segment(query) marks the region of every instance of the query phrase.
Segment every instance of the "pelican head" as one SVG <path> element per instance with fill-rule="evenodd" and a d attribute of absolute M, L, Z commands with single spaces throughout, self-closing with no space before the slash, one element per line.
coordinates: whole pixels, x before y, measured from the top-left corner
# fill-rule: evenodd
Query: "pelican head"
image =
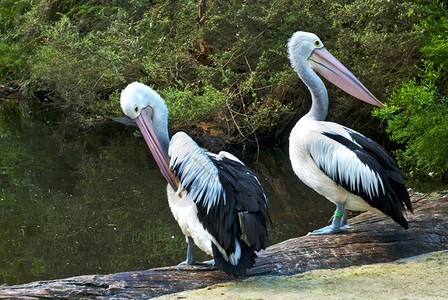
<path fill-rule="evenodd" d="M 167 127 L 168 110 L 164 101 L 158 93 L 151 88 L 139 82 L 133 82 L 124 89 L 121 94 L 120 102 L 123 112 L 129 117 L 134 120 L 144 118 L 148 118 L 151 122 L 155 122 L 158 128 Z"/>
<path fill-rule="evenodd" d="M 382 107 L 386 106 L 377 99 L 353 74 L 332 55 L 325 49 L 323 43 L 316 34 L 300 31 L 294 33 L 288 42 L 288 51 L 290 60 L 293 67 L 305 82 L 305 73 L 304 68 L 309 68 L 318 73 L 341 89 L 353 96 L 361 100 L 373 105 Z"/>
<path fill-rule="evenodd" d="M 139 82 L 133 82 L 122 91 L 120 99 L 122 109 L 125 114 L 136 122 L 146 142 L 162 173 L 169 183 L 176 189 L 177 185 L 176 180 L 169 167 L 168 160 L 168 153 L 169 141 L 167 124 L 168 120 L 168 110 L 164 101 L 158 93 L 149 87 Z"/>

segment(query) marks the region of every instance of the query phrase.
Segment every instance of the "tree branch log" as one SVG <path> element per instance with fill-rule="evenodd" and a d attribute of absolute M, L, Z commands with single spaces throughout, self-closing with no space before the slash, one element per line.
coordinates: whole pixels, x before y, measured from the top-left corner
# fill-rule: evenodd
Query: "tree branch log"
<path fill-rule="evenodd" d="M 340 268 L 349 266 L 388 262 L 429 252 L 448 249 L 448 195 L 430 200 L 420 196 L 411 197 L 416 212 L 407 216 L 410 229 L 405 230 L 387 217 L 371 213 L 364 213 L 348 221 L 354 227 L 346 233 L 333 235 L 305 236 L 291 239 L 269 247 L 260 253 L 255 266 L 248 272 L 248 276 L 261 275 L 292 275 L 315 269 Z M 19 298 L 25 299 L 56 298 L 113 297 L 138 299 L 147 298 L 193 289 L 206 287 L 214 284 L 237 280 L 227 276 L 222 272 L 210 267 L 185 266 L 157 268 L 141 271 L 127 272 L 105 275 L 86 275 L 57 280 L 41 281 L 13 286 L 1 286 L 0 291 L 0 298 Z"/>

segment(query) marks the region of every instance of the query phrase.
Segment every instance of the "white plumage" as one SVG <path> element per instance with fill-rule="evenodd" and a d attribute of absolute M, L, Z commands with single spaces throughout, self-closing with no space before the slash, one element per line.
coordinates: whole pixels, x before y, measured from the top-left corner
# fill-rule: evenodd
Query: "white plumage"
<path fill-rule="evenodd" d="M 291 132 L 289 150 L 292 167 L 297 176 L 306 184 L 317 192 L 336 204 L 337 208 L 331 225 L 315 231 L 311 234 L 321 234 L 334 233 L 347 230 L 346 222 L 347 210 L 356 210 L 382 212 L 390 216 L 403 227 L 407 228 L 408 224 L 402 213 L 405 206 L 412 212 L 412 207 L 404 183 L 406 179 L 396 164 L 383 148 L 373 141 L 355 131 L 335 123 L 325 121 L 328 109 L 328 96 L 327 91 L 321 79 L 317 76 L 316 71 L 339 87 L 357 98 L 374 105 L 383 106 L 359 81 L 356 77 L 352 74 L 324 48 L 323 44 L 317 36 L 311 33 L 301 32 L 296 32 L 288 42 L 288 51 L 291 64 L 300 77 L 307 86 L 312 96 L 312 106 L 309 112 L 298 121 Z"/>
<path fill-rule="evenodd" d="M 333 140 L 320 135 L 325 131 L 321 131 L 318 136 L 321 138 L 309 143 L 306 150 L 311 156 L 319 168 L 325 170 L 331 178 L 336 178 L 340 182 L 345 182 L 351 190 L 358 192 L 363 191 L 371 197 L 377 197 L 385 193 L 384 186 L 381 178 L 377 172 L 369 167 L 370 166 L 360 160 L 353 151 Z M 337 133 L 355 143 L 348 134 Z M 334 132 L 327 128 L 327 132 Z M 332 126 L 332 123 L 327 124 Z"/>
<path fill-rule="evenodd" d="M 234 266 L 238 264 L 238 261 L 241 255 L 240 250 L 235 252 L 235 254 L 231 254 L 231 260 L 227 255 L 225 251 L 218 242 L 204 227 L 197 216 L 198 212 L 195 201 L 193 199 L 188 193 L 184 192 L 180 198 L 178 193 L 174 191 L 170 185 L 168 185 L 167 190 L 168 202 L 173 215 L 176 221 L 177 221 L 182 232 L 187 237 L 191 237 L 198 248 L 205 252 L 207 254 L 213 256 L 212 243 L 217 246 L 218 249 L 224 257 L 227 260 Z"/>
<path fill-rule="evenodd" d="M 256 256 L 255 252 L 265 248 L 267 244 L 267 223 L 270 219 L 267 210 L 267 199 L 255 173 L 234 156 L 226 152 L 221 152 L 217 155 L 204 151 L 185 133 L 178 131 L 169 142 L 167 125 L 168 111 L 163 99 L 153 90 L 144 84 L 134 82 L 126 87 L 121 96 L 121 104 L 123 111 L 137 123 L 163 175 L 168 181 L 167 193 L 170 207 L 173 214 L 188 242 L 187 259 L 184 263 L 193 264 L 193 242 L 202 250 L 208 254 L 213 255 L 216 266 L 227 273 L 236 276 L 243 276 L 247 269 L 253 266 Z M 242 230 L 238 214 L 242 214 L 243 223 L 249 246 L 242 238 Z"/>
<path fill-rule="evenodd" d="M 169 148 L 168 153 L 170 157 L 170 168 L 178 170 L 179 173 L 186 174 L 179 186 L 179 191 L 183 190 L 183 186 L 187 186 L 191 185 L 191 195 L 192 199 L 204 199 L 204 204 L 207 208 L 207 214 L 213 206 L 217 204 L 220 198 L 225 199 L 225 192 L 219 180 L 218 170 L 206 154 L 204 150 L 199 147 L 188 135 L 183 132 L 178 132 L 172 137 Z"/>
<path fill-rule="evenodd" d="M 290 135 L 290 157 L 294 172 L 303 182 L 333 203 L 338 202 L 344 204 L 346 209 L 363 211 L 368 210 L 379 212 L 364 201 L 361 197 L 347 192 L 338 182 L 346 182 L 355 191 L 371 191 L 376 189 L 379 181 L 382 186 L 382 180 L 375 171 L 358 159 L 354 152 L 337 142 L 322 135 L 323 132 L 335 132 L 329 128 L 337 129 L 344 128 L 336 123 L 326 122 L 308 122 L 302 119 L 296 125 L 293 129 Z M 337 181 L 332 179 L 337 177 Z"/>

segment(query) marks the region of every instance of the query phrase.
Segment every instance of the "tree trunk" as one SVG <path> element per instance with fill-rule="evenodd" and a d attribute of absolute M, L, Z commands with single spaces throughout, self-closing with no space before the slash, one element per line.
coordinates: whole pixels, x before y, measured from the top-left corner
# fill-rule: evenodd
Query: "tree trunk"
<path fill-rule="evenodd" d="M 213 65 L 213 61 L 209 57 L 210 54 L 213 54 L 213 50 L 207 43 L 203 38 L 199 38 L 197 43 L 199 50 L 199 54 L 197 49 L 190 49 L 189 52 L 198 62 L 204 65 L 209 66 Z M 206 0 L 199 0 L 199 8 L 198 15 L 196 19 L 197 27 L 199 31 L 205 26 L 206 10 Z"/>
<path fill-rule="evenodd" d="M 414 213 L 407 216 L 410 228 L 406 231 L 386 216 L 369 213 L 364 213 L 348 221 L 354 227 L 346 233 L 330 235 L 297 237 L 268 247 L 265 251 L 261 251 L 253 269 L 249 270 L 248 276 L 261 275 L 292 275 L 315 269 L 338 268 L 359 265 L 387 262 L 428 252 L 448 249 L 448 195 L 439 198 L 427 199 L 417 196 L 413 196 Z M 56 297 L 61 298 L 108 297 L 142 299 L 193 289 L 206 287 L 215 284 L 236 280 L 211 267 L 185 266 L 157 268 L 143 271 L 126 272 L 106 275 L 86 275 L 57 280 L 41 281 L 15 286 L 4 286 L 0 288 L 0 298 L 19 297 L 29 299 Z"/>
<path fill-rule="evenodd" d="M 203 26 L 205 22 L 206 6 L 206 0 L 200 0 L 199 3 L 199 9 L 197 21 L 198 27 L 198 29 L 201 29 Z"/>

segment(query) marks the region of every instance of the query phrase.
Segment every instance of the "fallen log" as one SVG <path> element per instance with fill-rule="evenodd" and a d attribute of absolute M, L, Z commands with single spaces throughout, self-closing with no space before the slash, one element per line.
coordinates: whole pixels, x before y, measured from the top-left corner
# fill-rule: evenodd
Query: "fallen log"
<path fill-rule="evenodd" d="M 255 266 L 248 272 L 248 276 L 263 275 L 292 275 L 315 269 L 337 268 L 376 263 L 387 262 L 428 252 L 448 249 L 448 196 L 429 199 L 414 194 L 412 201 L 415 209 L 414 213 L 407 216 L 410 228 L 406 231 L 387 217 L 371 213 L 364 213 L 349 220 L 348 224 L 353 226 L 348 233 L 331 235 L 297 237 L 271 246 L 260 253 Z M 167 267 L 105 275 L 86 275 L 57 280 L 39 281 L 20 285 L 0 287 L 0 298 L 17 298 L 28 299 L 51 298 L 130 298 L 135 299 L 148 298 L 193 289 L 206 287 L 214 284 L 237 280 L 214 268 L 201 266 L 184 266 L 182 267 Z"/>
<path fill-rule="evenodd" d="M 428 199 L 421 197 L 412 197 L 414 213 L 407 216 L 410 225 L 408 230 L 403 229 L 389 218 L 382 215 L 367 212 L 349 220 L 348 224 L 353 226 L 347 233 L 321 236 L 308 236 L 290 239 L 267 248 L 260 256 L 250 274 L 290 275 L 304 272 L 315 269 L 340 268 L 351 266 L 388 262 L 429 252 L 448 249 L 448 195 L 440 198 Z"/>

